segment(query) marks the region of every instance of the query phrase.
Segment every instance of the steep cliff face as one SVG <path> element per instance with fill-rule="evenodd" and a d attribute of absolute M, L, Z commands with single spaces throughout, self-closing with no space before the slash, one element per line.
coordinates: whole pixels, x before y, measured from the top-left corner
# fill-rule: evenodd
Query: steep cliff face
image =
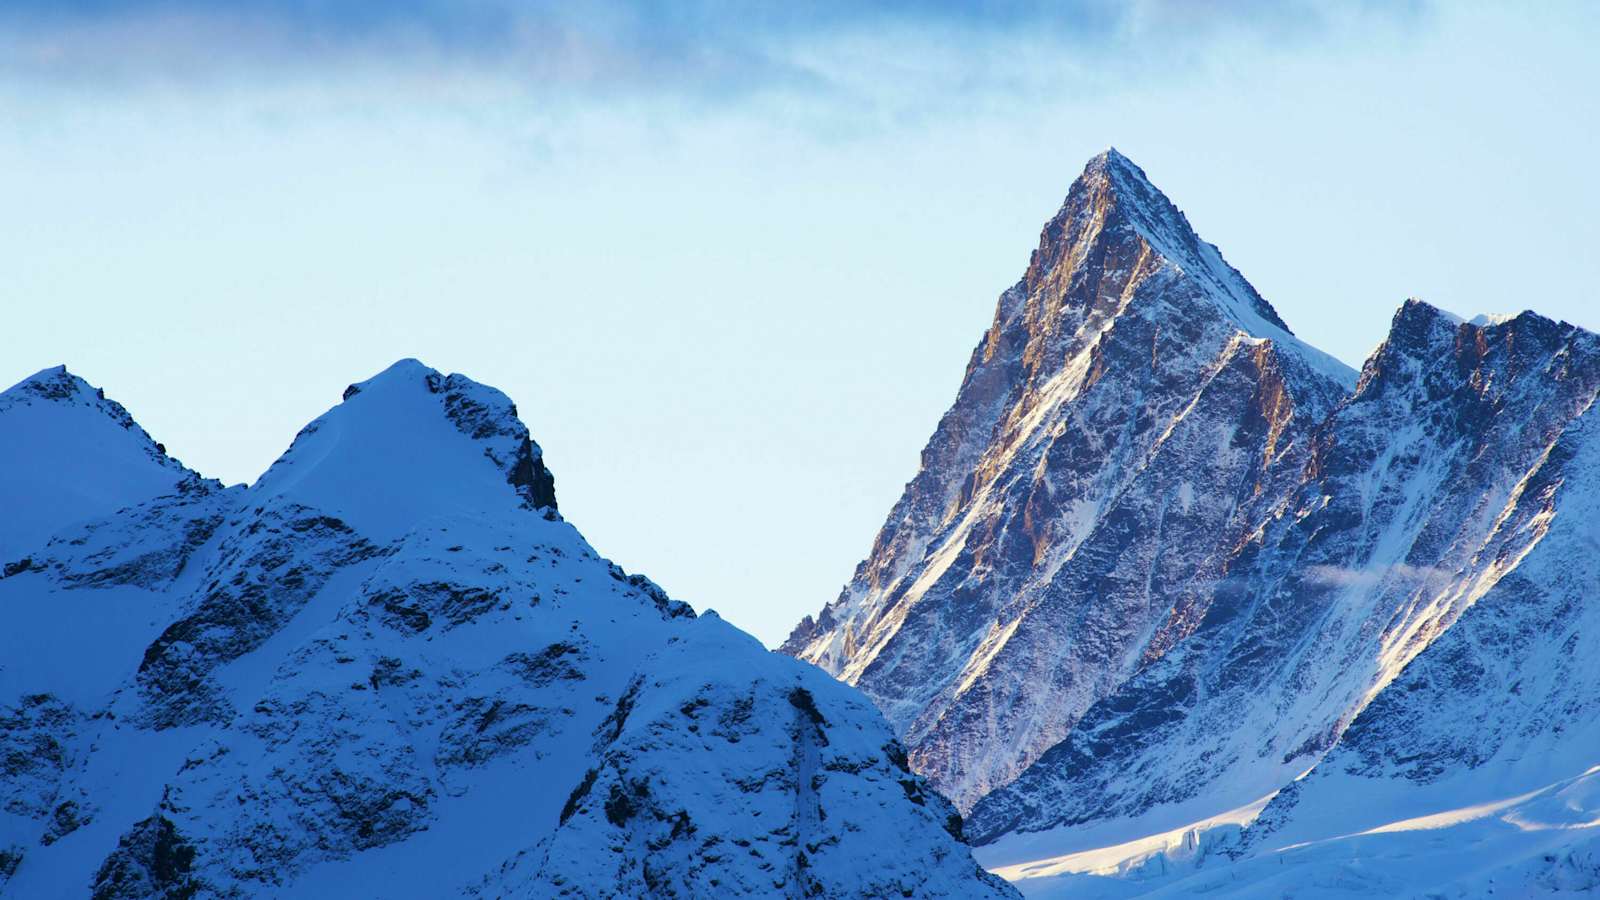
<path fill-rule="evenodd" d="M 1090 161 L 973 355 L 959 394 L 923 453 L 922 466 L 840 598 L 797 628 L 783 649 L 863 688 L 905 738 L 912 763 L 961 805 L 981 860 L 1033 892 L 1267 896 L 1309 884 L 1331 895 L 1521 894 L 1600 887 L 1589 828 L 1598 820 L 1593 727 L 1598 674 L 1582 649 L 1600 607 L 1600 540 L 1592 409 L 1600 384 L 1600 338 L 1531 313 L 1464 320 L 1416 300 L 1405 303 L 1358 377 L 1305 346 L 1126 159 L 1112 152 Z M 1484 860 L 1440 848 L 1458 840 L 1485 847 Z"/>
<path fill-rule="evenodd" d="M 1457 419 L 1470 430 L 1461 437 L 1471 468 L 1455 480 L 1484 479 L 1497 486 L 1478 518 L 1484 537 L 1442 594 L 1454 602 L 1448 629 L 1411 656 L 1354 719 L 1316 769 L 1269 805 L 1252 838 L 1279 842 L 1379 820 L 1397 810 L 1434 812 L 1485 805 L 1592 776 L 1599 736 L 1600 666 L 1589 652 L 1600 621 L 1600 424 L 1592 410 L 1600 388 L 1600 336 L 1528 313 L 1496 324 L 1457 326 L 1456 372 L 1440 376 L 1481 415 Z M 1595 809 L 1591 791 L 1567 804 L 1568 813 Z M 1543 823 L 1537 830 L 1592 826 L 1593 820 Z"/>
<path fill-rule="evenodd" d="M 1196 625 L 1173 599 L 1190 585 L 1199 562 L 1224 551 L 1281 489 L 1308 448 L 1308 436 L 1354 382 L 1354 373 L 1293 337 L 1273 310 L 1127 159 L 1113 150 L 1091 161 L 1044 232 L 1023 279 L 1001 297 L 994 322 L 974 352 L 958 396 L 923 452 L 922 465 L 848 586 L 818 617 L 801 623 L 782 649 L 862 689 L 879 705 L 910 747 L 912 764 L 964 808 L 1013 778 L 1072 730 L 1078 719 Z"/>
<path fill-rule="evenodd" d="M 1011 890 L 972 862 L 955 810 L 907 768 L 903 751 L 870 702 L 811 668 L 770 653 L 713 614 L 702 616 L 599 556 L 556 512 L 553 478 L 509 400 L 498 391 L 406 361 L 346 391 L 344 401 L 309 425 L 256 484 L 228 489 L 200 480 L 135 441 L 103 449 L 115 463 L 173 473 L 168 488 L 17 536 L 25 558 L 0 581 L 0 894 L 22 897 L 357 896 L 906 896 L 1011 896 Z M 100 426 L 71 420 L 52 435 L 69 443 Z M 0 482 L 11 491 L 32 472 L 6 468 Z M 18 407 L 0 403 L 0 429 Z"/>
<path fill-rule="evenodd" d="M 1081 718 L 1074 732 L 1016 781 L 984 799 L 973 813 L 972 831 L 982 841 L 1010 833 L 1139 816 L 1155 831 L 1262 799 L 1314 766 L 1332 746 L 1343 754 L 1368 743 L 1381 711 L 1400 703 L 1407 711 L 1395 731 L 1417 739 L 1424 693 L 1406 683 L 1464 639 L 1487 597 L 1537 595 L 1570 623 L 1582 598 L 1536 561 L 1553 552 L 1573 560 L 1563 577 L 1600 578 L 1593 556 L 1579 552 L 1594 535 L 1594 520 L 1581 509 L 1587 489 L 1565 488 L 1600 380 L 1600 345 L 1591 334 L 1529 314 L 1496 324 L 1470 324 L 1413 300 L 1396 313 L 1389 337 L 1366 363 L 1354 394 L 1313 432 L 1296 486 L 1178 602 L 1199 626 Z M 1505 640 L 1455 655 L 1479 691 L 1500 694 L 1516 680 L 1481 677 L 1528 658 Z M 1430 754 L 1390 752 L 1435 775 L 1494 751 L 1495 734 L 1468 730 L 1447 760 L 1425 763 Z M 1540 694 L 1522 728 L 1583 695 L 1571 678 L 1574 694 L 1560 704 Z M 1458 723 L 1471 712 L 1454 701 L 1434 709 L 1434 719 Z M 1556 522 L 1573 531 L 1566 548 L 1555 551 L 1545 545 Z M 1521 687 L 1496 705 L 1504 710 L 1524 706 Z"/>
<path fill-rule="evenodd" d="M 1034 893 L 1095 896 L 1115 877 L 1117 895 L 1261 897 L 1301 891 L 1329 897 L 1580 896 L 1599 891 L 1600 747 L 1600 667 L 1589 653 L 1600 619 L 1600 436 L 1593 409 L 1600 392 L 1600 336 L 1532 314 L 1465 321 L 1410 301 L 1396 315 L 1389 338 L 1367 362 L 1355 394 L 1315 433 L 1301 484 L 1222 568 L 1238 589 L 1209 595 L 1198 631 L 1082 718 L 1075 732 L 1011 784 L 981 801 L 968 823 L 987 861 Z"/>

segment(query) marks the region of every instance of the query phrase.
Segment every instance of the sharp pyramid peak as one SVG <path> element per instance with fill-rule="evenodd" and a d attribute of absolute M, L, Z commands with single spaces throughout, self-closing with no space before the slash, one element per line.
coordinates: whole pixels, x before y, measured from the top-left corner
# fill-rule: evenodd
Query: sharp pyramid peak
<path fill-rule="evenodd" d="M 1067 204 L 1071 206 L 1074 194 L 1091 201 L 1114 200 L 1117 207 L 1144 236 L 1175 263 L 1201 264 L 1201 248 L 1212 246 L 1201 241 L 1185 215 L 1136 163 L 1113 147 L 1091 158 L 1070 189 Z"/>
<path fill-rule="evenodd" d="M 1069 190 L 1063 211 L 1085 208 L 1109 211 L 1129 224 L 1164 257 L 1174 264 L 1188 270 L 1203 270 L 1214 264 L 1207 256 L 1218 255 L 1215 247 L 1201 240 L 1183 212 L 1151 181 L 1142 168 L 1113 147 L 1091 158 Z M 1239 274 L 1227 267 L 1236 278 Z M 1262 300 L 1260 305 L 1271 311 Z"/>
<path fill-rule="evenodd" d="M 1149 181 L 1143 170 L 1129 158 L 1114 147 L 1110 147 L 1090 159 L 1085 165 L 1082 177 L 1087 178 L 1113 179 L 1119 181 L 1149 185 Z"/>
<path fill-rule="evenodd" d="M 1119 240 L 1131 234 L 1142 240 L 1165 264 L 1183 274 L 1229 320 L 1251 337 L 1271 340 L 1286 348 L 1291 348 L 1312 367 L 1348 389 L 1355 384 L 1357 373 L 1353 368 L 1300 340 L 1273 308 L 1238 271 L 1225 261 L 1217 247 L 1201 239 L 1180 209 L 1149 179 L 1144 170 L 1113 146 L 1091 158 L 1073 182 L 1059 212 L 1045 226 L 1026 279 L 1030 289 L 1047 279 L 1057 266 L 1074 264 L 1086 254 L 1069 249 L 1090 242 Z"/>

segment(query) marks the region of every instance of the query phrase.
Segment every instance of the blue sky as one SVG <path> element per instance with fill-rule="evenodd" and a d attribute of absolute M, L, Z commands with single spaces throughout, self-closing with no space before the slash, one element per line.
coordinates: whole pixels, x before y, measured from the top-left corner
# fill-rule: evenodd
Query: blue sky
<path fill-rule="evenodd" d="M 555 470 L 563 510 L 604 554 L 773 642 L 838 592 L 914 468 L 921 445 L 953 395 L 969 352 L 1085 159 L 1111 144 L 1133 157 L 1305 338 L 1356 366 L 1381 337 L 1396 306 L 1412 294 L 1463 314 L 1528 309 L 1600 329 L 1597 150 L 1600 16 L 1585 5 L 1142 2 L 809 5 L 448 2 L 207 4 L 187 1 L 22 2 L 0 6 L 0 266 L 5 271 L 0 382 L 62 361 L 118 398 L 186 463 L 229 481 L 251 481 L 342 388 L 407 355 L 497 386 L 513 396 Z"/>

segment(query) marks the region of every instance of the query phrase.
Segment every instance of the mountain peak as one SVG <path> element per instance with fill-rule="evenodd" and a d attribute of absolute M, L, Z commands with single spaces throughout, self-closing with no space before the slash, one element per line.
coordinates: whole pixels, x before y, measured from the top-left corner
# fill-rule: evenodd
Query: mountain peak
<path fill-rule="evenodd" d="M 88 408 L 109 419 L 119 427 L 135 434 L 153 460 L 166 467 L 183 470 L 182 465 L 167 455 L 164 446 L 150 438 L 121 404 L 107 397 L 104 391 L 69 371 L 65 365 L 56 365 L 37 372 L 0 393 L 0 412 L 41 402 L 58 405 Z"/>
<path fill-rule="evenodd" d="M 1121 675 L 1078 679 L 1109 659 L 1130 661 L 1166 652 L 1160 638 L 1194 627 L 1178 607 L 1167 617 L 1150 586 L 1189 580 L 1163 562 L 1172 546 L 1231 547 L 1239 512 L 1297 470 L 1314 425 L 1340 402 L 1356 379 L 1353 370 L 1293 337 L 1276 314 L 1127 157 L 1110 148 L 1089 161 L 1041 236 L 1025 277 L 1002 294 L 990 327 L 975 348 L 957 396 L 924 448 L 920 470 L 887 518 L 871 550 L 837 600 L 797 627 L 782 649 L 834 673 L 873 697 L 906 739 L 911 760 L 961 805 L 1010 780 L 1070 729 L 1078 716 Z M 1226 484 L 1226 499 L 1200 497 L 1195 487 Z M 1018 684 L 1030 685 L 1027 701 L 1016 702 Z"/>
<path fill-rule="evenodd" d="M 251 489 L 267 496 L 290 495 L 298 502 L 367 517 L 369 534 L 403 533 L 420 520 L 458 511 L 515 506 L 557 516 L 553 477 L 542 461 L 542 453 L 506 394 L 459 374 L 446 375 L 409 357 L 344 390 L 342 401 L 303 429 L 290 447 Z"/>
<path fill-rule="evenodd" d="M 76 397 L 103 399 L 103 392 L 94 388 L 81 378 L 68 371 L 65 365 L 57 365 L 39 371 L 17 383 L 0 394 L 0 402 L 21 402 L 34 399 L 57 401 L 70 400 Z"/>
<path fill-rule="evenodd" d="M 1252 338 L 1271 339 L 1347 389 L 1356 381 L 1354 369 L 1300 340 L 1271 306 L 1236 269 L 1226 262 L 1217 248 L 1199 237 L 1186 217 L 1131 159 L 1112 147 L 1090 159 L 1073 182 L 1059 211 L 1044 227 L 1023 282 L 1027 293 L 1066 294 L 1080 276 L 1082 265 L 1104 259 L 1114 261 L 1114 268 L 1142 265 L 1179 275 L 1194 291 L 1169 292 L 1168 297 L 1205 304 Z"/>
<path fill-rule="evenodd" d="M 1154 195 L 1166 199 L 1152 184 L 1143 170 L 1129 158 L 1114 147 L 1110 147 L 1088 160 L 1078 180 L 1105 185 L 1111 189 L 1136 197 Z"/>
<path fill-rule="evenodd" d="M 1142 168 L 1113 147 L 1089 159 L 1069 190 L 1063 209 L 1072 208 L 1075 194 L 1095 212 L 1115 218 L 1121 218 L 1174 264 L 1186 269 L 1198 270 L 1208 267 L 1200 248 L 1211 246 L 1201 241 L 1184 214 L 1149 178 Z"/>
<path fill-rule="evenodd" d="M 1541 334 L 1553 341 L 1566 327 L 1529 310 L 1516 314 L 1497 314 L 1479 315 L 1469 320 L 1418 298 L 1412 297 L 1406 299 L 1394 314 L 1384 348 L 1394 351 L 1401 351 L 1415 355 L 1429 353 L 1431 347 L 1440 340 L 1453 341 L 1458 330 L 1464 328 L 1474 332 L 1508 333 L 1514 331 L 1531 338 Z"/>
<path fill-rule="evenodd" d="M 608 561 L 555 514 L 552 481 L 509 399 L 495 389 L 405 359 L 347 391 L 253 488 L 172 491 L 173 475 L 140 454 L 135 437 L 88 404 L 30 401 L 0 410 L 0 642 L 0 896 L 176 896 L 634 896 L 1019 897 L 973 862 L 954 809 L 913 772 L 888 726 L 866 700 L 813 668 L 777 657 L 714 614 L 701 618 L 648 579 Z M 81 385 L 48 372 L 37 382 L 78 394 Z"/>
<path fill-rule="evenodd" d="M 69 524 L 97 517 L 198 483 L 200 478 L 171 456 L 141 428 L 122 405 L 106 397 L 104 392 L 59 365 L 39 371 L 0 393 L 0 470 L 16 476 L 0 480 L 0 508 L 7 511 L 0 524 L 0 561 L 7 561 L 32 549 Z"/>
<path fill-rule="evenodd" d="M 354 383 L 346 389 L 343 399 L 347 400 L 363 391 L 376 388 L 382 390 L 393 388 L 404 389 L 408 386 L 416 386 L 425 387 L 431 378 L 436 381 L 443 377 L 440 373 L 415 358 L 407 357 L 396 361 L 380 372 L 361 382 Z"/>
<path fill-rule="evenodd" d="M 1063 212 L 1083 203 L 1102 220 L 1121 220 L 1174 267 L 1207 284 L 1223 303 L 1226 312 L 1246 331 L 1257 337 L 1279 337 L 1269 331 L 1293 334 L 1276 312 L 1233 267 L 1225 262 L 1215 246 L 1200 239 L 1183 212 L 1150 180 L 1140 166 L 1112 147 L 1089 160 L 1070 190 Z"/>

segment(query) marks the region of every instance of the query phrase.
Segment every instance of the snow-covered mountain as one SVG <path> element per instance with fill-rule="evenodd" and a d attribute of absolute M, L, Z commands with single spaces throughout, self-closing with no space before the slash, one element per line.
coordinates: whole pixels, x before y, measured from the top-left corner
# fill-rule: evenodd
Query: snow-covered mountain
<path fill-rule="evenodd" d="M 966 809 L 980 860 L 1038 895 L 1125 896 L 1147 893 L 1281 896 L 1286 887 L 1340 896 L 1525 894 L 1600 883 L 1591 829 L 1600 825 L 1592 768 L 1600 763 L 1600 668 L 1586 658 L 1600 611 L 1600 497 L 1592 409 L 1600 383 L 1600 337 L 1529 313 L 1463 320 L 1415 300 L 1402 305 L 1385 340 L 1355 377 L 1301 343 L 1129 162 L 1112 151 L 1092 161 L 1045 232 L 1024 280 L 1007 292 L 916 475 L 842 597 L 797 629 L 784 649 L 864 688 L 906 739 L 914 765 Z M 1476 858 L 1458 851 L 1456 840 L 1482 846 Z"/>
<path fill-rule="evenodd" d="M 167 494 L 198 486 L 199 477 L 172 458 L 139 427 L 123 407 L 59 367 L 36 374 L 0 395 L 0 446 L 4 446 L 4 462 L 15 474 L 0 481 L 0 561 L 15 561 L 35 535 L 46 535 L 71 522 L 96 517 Z"/>
<path fill-rule="evenodd" d="M 1187 627 L 1170 598 L 1193 583 L 1197 562 L 1251 522 L 1262 498 L 1280 494 L 1286 459 L 1301 458 L 1311 430 L 1355 381 L 1355 373 L 1295 338 L 1274 312 L 1125 157 L 1112 150 L 1091 161 L 1044 232 L 1024 277 L 1001 296 L 994 321 L 974 352 L 959 392 L 922 454 L 922 465 L 844 592 L 817 617 L 800 624 L 783 648 L 859 687 L 878 703 L 910 747 L 913 763 L 963 808 L 1010 780 L 1070 732 L 1080 716 L 1170 646 Z"/>
<path fill-rule="evenodd" d="M 913 773 L 887 724 L 864 697 L 809 667 L 771 653 L 712 613 L 700 614 L 599 556 L 557 513 L 553 478 L 507 397 L 492 389 L 406 360 L 345 392 L 344 401 L 303 429 L 290 448 L 254 485 L 225 488 L 177 465 L 116 405 L 63 369 L 44 371 L 0 395 L 0 497 L 6 501 L 0 627 L 0 894 L 17 897 L 474 896 L 1012 896 L 1011 888 L 974 865 L 954 808 Z"/>
<path fill-rule="evenodd" d="M 1600 825 L 1600 796 L 1590 786 L 1600 755 L 1600 670 L 1583 650 L 1600 627 L 1600 447 L 1591 410 L 1600 387 L 1600 336 L 1531 314 L 1475 325 L 1413 300 L 1399 310 L 1388 338 L 1368 361 L 1355 393 L 1314 433 L 1301 481 L 1221 565 L 1201 579 L 1221 587 L 1198 594 L 1200 625 L 1188 638 L 1082 717 L 1075 731 L 1011 784 L 981 800 L 968 823 L 989 862 L 1022 877 L 1145 862 L 1156 849 L 1186 855 L 1186 866 L 1160 865 L 1165 874 L 1209 868 L 1188 883 L 1271 893 L 1287 884 L 1318 884 L 1328 895 L 1484 894 L 1493 885 L 1516 896 L 1569 882 L 1600 889 L 1600 865 L 1586 829 Z M 1106 854 L 1105 846 L 1154 835 L 1165 841 Z M 1273 859 L 1234 872 L 1224 860 Z M 1469 866 L 1455 843 L 1479 846 Z"/>

